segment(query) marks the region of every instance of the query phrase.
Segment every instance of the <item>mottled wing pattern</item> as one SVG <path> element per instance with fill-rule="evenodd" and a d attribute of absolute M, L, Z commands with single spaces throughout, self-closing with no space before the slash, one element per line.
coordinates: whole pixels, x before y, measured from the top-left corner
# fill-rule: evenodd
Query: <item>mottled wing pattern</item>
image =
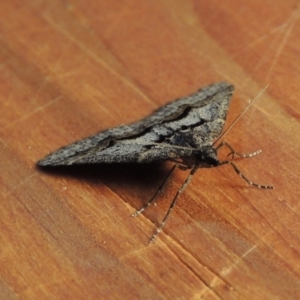
<path fill-rule="evenodd" d="M 232 85 L 224 82 L 210 85 L 201 89 L 192 95 L 178 99 L 160 108 L 148 117 L 130 125 L 112 128 L 81 140 L 60 149 L 50 154 L 38 162 L 39 166 L 53 165 L 66 165 L 92 163 L 113 163 L 146 162 L 161 160 L 173 159 L 179 157 L 187 157 L 192 155 L 193 149 L 200 149 L 212 145 L 213 140 L 220 135 L 224 126 L 231 97 L 234 89 Z"/>

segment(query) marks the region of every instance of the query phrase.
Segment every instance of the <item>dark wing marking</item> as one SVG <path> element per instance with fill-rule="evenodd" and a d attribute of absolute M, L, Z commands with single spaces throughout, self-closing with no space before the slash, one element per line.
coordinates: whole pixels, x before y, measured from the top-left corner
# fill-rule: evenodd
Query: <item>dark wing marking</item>
<path fill-rule="evenodd" d="M 191 147 L 199 149 L 212 145 L 213 140 L 220 135 L 226 120 L 227 112 L 233 90 L 233 86 L 225 82 L 211 85 L 201 89 L 192 95 L 178 99 L 160 108 L 148 117 L 130 125 L 112 128 L 81 140 L 60 149 L 47 156 L 37 163 L 41 166 L 52 165 L 67 165 L 89 163 L 148 162 L 193 155 Z"/>

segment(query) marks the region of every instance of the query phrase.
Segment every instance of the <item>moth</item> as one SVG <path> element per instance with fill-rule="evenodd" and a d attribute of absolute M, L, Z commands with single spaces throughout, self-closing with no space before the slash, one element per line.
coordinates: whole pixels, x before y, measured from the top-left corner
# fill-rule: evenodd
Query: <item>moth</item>
<path fill-rule="evenodd" d="M 110 163 L 150 163 L 156 161 L 164 161 L 169 160 L 175 163 L 168 176 L 178 167 L 183 170 L 190 169 L 189 175 L 173 199 L 171 205 L 162 222 L 150 240 L 152 242 L 163 227 L 179 196 L 186 187 L 197 169 L 216 167 L 226 164 L 230 164 L 238 175 L 251 185 L 261 188 L 272 188 L 272 186 L 260 185 L 252 182 L 246 178 L 232 161 L 235 155 L 242 157 L 251 157 L 259 153 L 259 151 L 249 154 L 242 154 L 235 151 L 227 142 L 222 142 L 215 148 L 215 144 L 219 139 L 225 123 L 229 106 L 234 89 L 233 85 L 225 82 L 221 82 L 207 86 L 186 97 L 180 98 L 158 109 L 150 116 L 130 125 L 109 129 L 66 146 L 50 154 L 38 162 L 38 166 L 55 166 L 81 164 Z M 230 149 L 231 160 L 219 161 L 217 153 L 224 146 Z M 165 183 L 166 179 L 148 203 L 132 215 L 137 216 L 152 204 Z"/>

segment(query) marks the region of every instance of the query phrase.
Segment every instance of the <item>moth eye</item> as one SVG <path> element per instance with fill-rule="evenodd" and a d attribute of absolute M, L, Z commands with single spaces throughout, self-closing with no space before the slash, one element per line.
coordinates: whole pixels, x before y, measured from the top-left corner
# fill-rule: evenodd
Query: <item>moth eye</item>
<path fill-rule="evenodd" d="M 182 125 L 181 127 L 181 131 L 182 129 L 183 131 L 188 129 L 188 126 L 184 125 Z"/>

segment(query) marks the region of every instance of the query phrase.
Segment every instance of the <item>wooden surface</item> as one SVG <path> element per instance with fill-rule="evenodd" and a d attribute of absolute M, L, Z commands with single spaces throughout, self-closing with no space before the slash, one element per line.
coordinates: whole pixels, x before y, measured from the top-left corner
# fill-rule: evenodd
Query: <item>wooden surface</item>
<path fill-rule="evenodd" d="M 0 299 L 11 299 L 300 299 L 300 218 L 299 214 L 300 76 L 300 6 L 297 0 L 200 1 L 182 0 L 141 1 L 43 0 L 2 0 L 0 4 L 0 77 L 0 150 L 1 201 L 0 216 Z M 226 140 L 239 151 L 246 152 L 262 149 L 262 154 L 254 158 L 237 161 L 237 165 L 251 180 L 263 184 L 274 184 L 275 190 L 264 190 L 251 187 L 233 172 L 230 166 L 200 170 L 182 195 L 164 229 L 154 244 L 148 246 L 148 240 L 163 217 L 173 196 L 186 177 L 186 172 L 177 170 L 155 205 L 137 218 L 130 215 L 152 196 L 173 164 L 167 163 L 145 166 L 95 166 L 44 171 L 36 168 L 35 163 L 49 152 L 69 143 L 107 128 L 136 121 L 150 114 L 153 110 L 175 98 L 186 95 L 205 85 L 218 81 L 227 81 L 235 85 L 236 89 L 228 117 L 227 126 L 265 86 L 269 87 L 226 136 Z M 221 152 L 220 159 L 226 157 L 226 152 Z"/>

